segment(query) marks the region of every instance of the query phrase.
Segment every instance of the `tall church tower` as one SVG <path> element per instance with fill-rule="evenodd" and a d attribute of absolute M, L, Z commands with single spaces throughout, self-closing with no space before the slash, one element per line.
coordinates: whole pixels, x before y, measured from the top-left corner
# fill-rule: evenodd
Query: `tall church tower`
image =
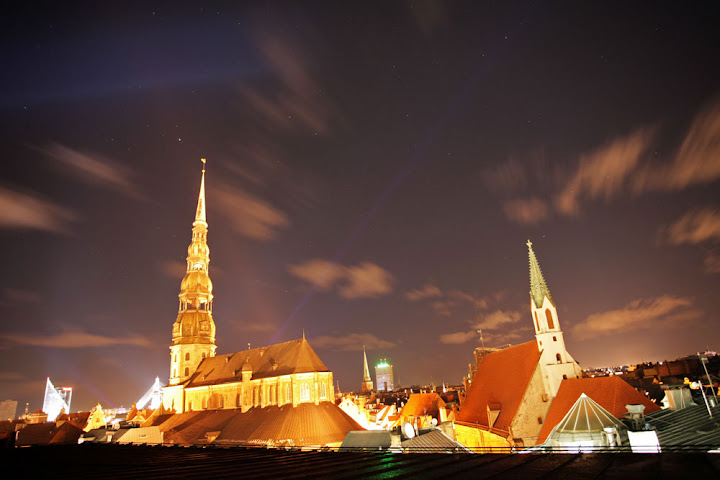
<path fill-rule="evenodd" d="M 542 352 L 540 361 L 545 387 L 550 397 L 555 397 L 563 379 L 572 378 L 578 378 L 582 376 L 582 370 L 566 350 L 562 331 L 559 324 L 557 310 L 544 278 L 534 251 L 532 247 L 532 243 L 528 240 L 527 244 L 529 251 L 531 311 L 538 349 Z"/>
<path fill-rule="evenodd" d="M 364 366 L 363 375 L 363 379 L 361 387 L 363 393 L 370 392 L 373 390 L 373 383 L 370 375 L 365 348 L 363 345 Z"/>
<path fill-rule="evenodd" d="M 203 166 L 199 196 L 192 232 L 192 240 L 188 250 L 186 273 L 181 283 L 179 298 L 179 313 L 172 330 L 171 363 L 169 385 L 177 385 L 187 380 L 204 358 L 214 356 L 216 351 L 215 336 L 216 329 L 212 316 L 212 283 L 208 275 L 209 259 L 209 248 L 207 244 L 208 224 L 206 218 L 205 193 L 205 159 L 202 159 Z"/>

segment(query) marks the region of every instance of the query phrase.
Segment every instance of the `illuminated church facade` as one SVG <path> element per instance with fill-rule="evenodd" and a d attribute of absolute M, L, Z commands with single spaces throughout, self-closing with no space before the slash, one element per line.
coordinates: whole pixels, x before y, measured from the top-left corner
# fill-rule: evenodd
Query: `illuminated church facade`
<path fill-rule="evenodd" d="M 238 409 L 243 413 L 255 407 L 297 405 L 307 403 L 334 402 L 333 375 L 320 359 L 305 338 L 229 354 L 216 355 L 216 329 L 212 314 L 213 308 L 213 287 L 209 274 L 209 248 L 207 242 L 208 227 L 205 200 L 205 161 L 204 159 L 198 203 L 192 228 L 192 238 L 188 251 L 186 273 L 181 283 L 178 315 L 172 329 L 172 342 L 170 346 L 170 375 L 168 385 L 163 388 L 163 409 L 177 413 L 205 410 Z"/>

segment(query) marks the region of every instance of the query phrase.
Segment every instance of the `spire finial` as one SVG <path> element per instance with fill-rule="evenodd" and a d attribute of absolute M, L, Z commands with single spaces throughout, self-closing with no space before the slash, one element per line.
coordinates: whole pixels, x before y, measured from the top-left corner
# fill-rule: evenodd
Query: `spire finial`
<path fill-rule="evenodd" d="M 532 250 L 532 243 L 528 238 L 526 245 L 528 246 L 529 250 Z"/>
<path fill-rule="evenodd" d="M 196 212 L 195 222 L 202 222 L 203 224 L 207 224 L 206 212 L 205 201 L 205 171 L 206 159 L 201 157 L 201 160 L 203 165 L 202 170 L 201 183 Z"/>
<path fill-rule="evenodd" d="M 303 327 L 302 332 L 302 339 L 305 340 L 305 330 Z"/>

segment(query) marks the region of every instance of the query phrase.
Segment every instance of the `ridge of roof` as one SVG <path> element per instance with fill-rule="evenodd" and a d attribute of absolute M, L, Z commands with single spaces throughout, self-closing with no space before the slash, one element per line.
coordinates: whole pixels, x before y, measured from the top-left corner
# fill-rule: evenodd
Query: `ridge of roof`
<path fill-rule="evenodd" d="M 320 372 L 330 371 L 321 360 L 305 338 L 301 338 L 280 343 L 232 353 L 205 358 L 199 365 L 195 372 L 189 379 L 185 388 L 221 383 L 241 381 L 243 370 L 251 370 L 253 379 L 273 377 L 297 373 Z"/>

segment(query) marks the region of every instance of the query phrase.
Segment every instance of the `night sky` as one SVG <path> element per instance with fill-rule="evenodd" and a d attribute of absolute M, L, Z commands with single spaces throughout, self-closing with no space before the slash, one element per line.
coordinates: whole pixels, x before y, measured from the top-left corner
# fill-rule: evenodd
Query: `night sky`
<path fill-rule="evenodd" d="M 720 29 L 710 2 L 404 2 L 254 2 L 242 6 L 153 4 L 141 7 L 12 2 L 2 17 L 0 232 L 0 397 L 41 408 L 46 376 L 58 386 L 74 386 L 73 410 L 133 404 L 158 377 L 168 382 L 169 346 L 200 181 L 201 157 L 207 157 L 207 210 L 218 354 L 306 336 L 344 391 L 361 388 L 363 344 L 371 364 L 387 357 L 401 385 L 460 383 L 482 331 L 486 347 L 532 340 L 526 239 L 531 239 L 558 310 L 568 350 L 584 368 L 663 360 L 720 347 Z"/>

